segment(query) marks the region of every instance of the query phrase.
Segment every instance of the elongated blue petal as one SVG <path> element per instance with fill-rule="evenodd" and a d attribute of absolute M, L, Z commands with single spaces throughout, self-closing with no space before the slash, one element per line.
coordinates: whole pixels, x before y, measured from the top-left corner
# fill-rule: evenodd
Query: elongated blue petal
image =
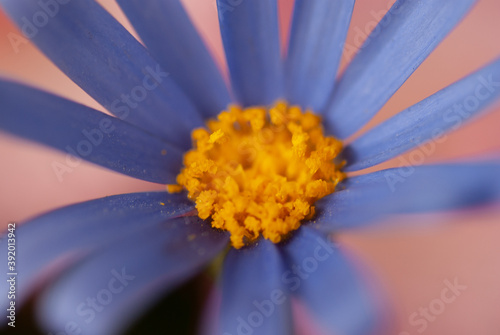
<path fill-rule="evenodd" d="M 324 110 L 328 99 L 332 92 L 342 51 L 354 5 L 354 0 L 324 1 L 296 0 L 294 7 L 293 19 L 288 54 L 288 58 L 285 66 L 286 88 L 287 99 L 290 103 L 299 105 L 305 108 L 311 108 L 315 111 Z"/>
<path fill-rule="evenodd" d="M 42 297 L 38 307 L 39 320 L 48 331 L 61 331 L 70 319 L 77 324 L 83 334 L 104 335 L 122 334 L 127 327 L 163 296 L 197 273 L 228 244 L 227 235 L 216 231 L 197 217 L 190 216 L 171 220 L 160 225 L 151 226 L 132 234 L 82 262 L 56 282 L 50 288 Z"/>
<path fill-rule="evenodd" d="M 331 103 L 325 111 L 325 117 L 326 125 L 330 132 L 341 138 L 345 138 L 353 134 L 371 119 L 397 90 L 462 18 L 472 6 L 475 0 L 432 0 L 424 1 L 398 0 L 374 29 L 342 76 L 333 92 Z"/>
<path fill-rule="evenodd" d="M 500 161 L 489 162 L 402 167 L 384 170 L 358 177 L 344 183 L 345 189 L 334 193 L 316 202 L 318 215 L 313 222 L 318 228 L 330 231 L 340 229 L 351 228 L 368 225 L 385 215 L 391 214 L 429 212 L 434 211 L 460 209 L 478 205 L 487 204 L 500 200 Z"/>
<path fill-rule="evenodd" d="M 446 131 L 459 128 L 462 124 L 482 111 L 500 97 L 500 58 L 493 63 L 440 91 L 428 98 L 405 110 L 374 128 L 352 143 L 345 150 L 347 164 L 346 171 L 352 171 L 366 168 L 385 161 L 411 149 L 425 142 L 430 140 L 429 146 L 437 146 Z"/>
<path fill-rule="evenodd" d="M 121 173 L 137 178 L 158 183 L 175 183 L 176 175 L 182 165 L 182 152 L 176 147 L 128 123 L 87 107 L 33 88 L 11 82 L 0 80 L 0 101 L 2 102 L 0 116 L 0 129 L 8 132 L 55 148 L 69 154 L 63 162 L 52 162 L 52 168 L 60 180 L 83 159 Z"/>
<path fill-rule="evenodd" d="M 263 334 L 284 335 L 293 334 L 290 300 L 283 282 L 281 280 L 281 276 L 284 271 L 284 264 L 276 245 L 267 240 L 263 239 L 254 246 L 240 250 L 231 249 L 225 259 L 222 277 L 222 299 L 220 315 L 220 334 Z"/>
<path fill-rule="evenodd" d="M 133 232 L 138 232 L 149 227 L 162 224 L 170 219 L 183 215 L 194 209 L 193 205 L 184 194 L 171 195 L 164 192 L 152 192 L 117 195 L 72 205 L 49 213 L 17 226 L 15 233 L 17 243 L 16 247 L 17 253 L 16 271 L 19 275 L 17 281 L 16 305 L 21 306 L 33 291 L 35 285 L 46 270 L 55 262 L 70 256 L 81 256 L 107 245 L 111 242 Z M 1 251 L 7 253 L 7 240 L 4 235 L 0 241 Z M 7 300 L 3 298 L 0 302 L 1 308 L 7 308 Z M 7 263 L 2 261 L 2 269 L 6 270 Z M 2 280 L 0 287 L 5 289 L 6 282 Z"/>
<path fill-rule="evenodd" d="M 120 6 L 151 53 L 161 66 L 169 72 L 182 89 L 192 100 L 204 116 L 211 117 L 225 109 L 230 101 L 229 93 L 220 73 L 179 0 L 166 1 L 162 0 L 145 1 L 135 0 L 117 0 Z"/>
<path fill-rule="evenodd" d="M 328 334 L 359 335 L 368 334 L 372 332 L 377 320 L 375 301 L 370 296 L 368 290 L 364 285 L 358 272 L 354 270 L 352 266 L 338 248 L 318 232 L 308 227 L 301 227 L 294 235 L 289 243 L 285 244 L 284 251 L 286 256 L 288 269 L 283 275 L 283 281 L 287 284 L 290 291 L 309 308 L 320 325 L 324 327 Z"/>
<path fill-rule="evenodd" d="M 233 90 L 239 102 L 244 106 L 257 105 L 267 105 L 272 103 L 277 99 L 283 97 L 283 84 L 282 63 L 280 57 L 280 48 L 277 13 L 277 0 L 269 0 L 236 1 L 224 0 L 217 0 L 220 28 L 232 82 Z"/>
<path fill-rule="evenodd" d="M 139 42 L 107 12 L 93 0 L 43 2 L 35 0 L 0 0 L 5 11 L 20 28 L 25 36 L 29 38 L 71 79 L 112 113 L 161 137 L 186 148 L 190 145 L 189 130 L 202 124 L 202 119 L 192 104 L 174 82 L 169 74 L 163 71 Z"/>

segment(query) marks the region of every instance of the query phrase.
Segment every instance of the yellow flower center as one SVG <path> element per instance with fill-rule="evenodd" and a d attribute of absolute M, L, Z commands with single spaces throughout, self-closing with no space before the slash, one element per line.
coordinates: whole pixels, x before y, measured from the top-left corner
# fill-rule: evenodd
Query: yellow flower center
<path fill-rule="evenodd" d="M 229 106 L 228 110 L 220 113 L 216 119 L 212 119 L 207 122 L 207 129 L 199 128 L 192 132 L 194 148 L 184 155 L 184 167 L 177 177 L 177 185 L 167 185 L 168 192 L 178 192 L 187 188 L 189 198 L 195 202 L 199 217 L 205 219 L 210 217 L 214 228 L 230 231 L 233 248 L 239 248 L 255 240 L 261 235 L 275 243 L 280 242 L 288 233 L 299 228 L 301 220 L 313 218 L 315 211 L 314 202 L 334 191 L 336 186 L 344 177 L 339 166 L 332 161 L 342 151 L 342 143 L 334 137 L 323 136 L 320 117 L 308 111 L 304 113 L 298 106 L 289 106 L 284 102 L 279 102 L 271 108 L 253 107 L 242 109 L 236 106 Z"/>

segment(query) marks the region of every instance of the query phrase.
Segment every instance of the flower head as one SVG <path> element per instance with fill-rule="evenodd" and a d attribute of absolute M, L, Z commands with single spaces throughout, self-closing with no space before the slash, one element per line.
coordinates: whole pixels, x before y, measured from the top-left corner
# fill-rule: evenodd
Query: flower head
<path fill-rule="evenodd" d="M 179 1 L 117 1 L 143 41 L 144 47 L 94 0 L 63 1 L 1 0 L 0 4 L 23 31 L 68 76 L 107 109 L 113 117 L 65 99 L 5 79 L 0 80 L 0 130 L 39 142 L 132 177 L 166 185 L 168 191 L 117 195 L 70 206 L 45 214 L 16 228 L 20 260 L 17 265 L 18 307 L 32 295 L 46 270 L 59 265 L 58 280 L 48 283 L 36 303 L 42 326 L 56 332 L 69 327 L 85 334 L 121 334 L 144 310 L 200 272 L 219 255 L 223 266 L 216 276 L 221 292 L 216 323 L 202 332 L 217 334 L 292 334 L 292 298 L 301 302 L 324 330 L 341 334 L 369 334 L 383 318 L 360 273 L 328 235 L 343 229 L 368 226 L 387 214 L 460 208 L 500 199 L 499 161 L 389 169 L 354 177 L 346 173 L 377 165 L 453 128 L 485 109 L 500 96 L 500 59 L 412 106 L 345 145 L 343 141 L 358 131 L 385 103 L 474 4 L 472 0 L 397 1 L 380 22 L 341 77 L 335 79 L 354 4 L 354 0 L 326 1 L 296 0 L 286 60 L 281 60 L 276 1 L 264 0 L 217 1 L 220 25 L 231 79 L 229 90 Z M 8 249 L 7 238 L 0 245 Z"/>
<path fill-rule="evenodd" d="M 280 242 L 287 234 L 299 228 L 301 220 L 314 217 L 314 202 L 333 192 L 336 186 L 344 177 L 333 160 L 342 150 L 342 143 L 335 138 L 324 136 L 319 117 L 309 112 L 303 114 L 298 106 L 287 107 L 286 103 L 281 102 L 269 109 L 254 107 L 243 109 L 233 106 L 219 114 L 218 119 L 207 121 L 208 130 L 201 128 L 194 130 L 192 136 L 195 148 L 184 155 L 184 168 L 177 178 L 178 185 L 167 185 L 169 191 L 179 191 L 185 188 L 189 191 L 188 197 L 196 202 L 197 215 L 203 219 L 211 218 L 213 227 L 231 232 L 232 247 L 239 248 L 258 239 L 260 235 L 276 243 Z"/>

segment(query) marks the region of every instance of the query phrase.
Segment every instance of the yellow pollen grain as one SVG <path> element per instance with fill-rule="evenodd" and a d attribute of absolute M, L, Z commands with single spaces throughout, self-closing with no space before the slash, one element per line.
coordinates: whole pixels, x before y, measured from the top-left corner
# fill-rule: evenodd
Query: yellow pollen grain
<path fill-rule="evenodd" d="M 183 190 L 183 186 L 179 185 L 167 185 L 167 191 L 170 193 L 177 193 L 182 191 Z M 163 205 L 164 205 L 164 203 L 160 203 Z"/>
<path fill-rule="evenodd" d="M 290 232 L 299 228 L 302 220 L 312 218 L 315 213 L 314 202 L 323 197 L 334 192 L 336 186 L 345 176 L 339 166 L 332 161 L 342 150 L 342 143 L 337 138 L 324 136 L 320 117 L 308 111 L 304 113 L 298 106 L 289 106 L 281 100 L 270 108 L 258 107 L 242 108 L 232 105 L 218 115 L 217 119 L 212 119 L 207 122 L 207 129 L 203 128 L 196 129 L 192 133 L 194 148 L 184 155 L 184 167 L 178 176 L 176 185 L 167 185 L 168 192 L 173 193 L 187 189 L 189 198 L 195 202 L 199 217 L 203 219 L 211 218 L 212 227 L 230 232 L 233 247 L 240 248 L 254 241 L 261 235 L 275 243 L 280 242 Z"/>

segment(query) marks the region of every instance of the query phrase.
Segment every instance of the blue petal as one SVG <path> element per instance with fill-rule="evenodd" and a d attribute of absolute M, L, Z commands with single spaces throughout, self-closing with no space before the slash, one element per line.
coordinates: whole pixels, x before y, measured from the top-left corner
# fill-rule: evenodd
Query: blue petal
<path fill-rule="evenodd" d="M 377 317 L 375 302 L 368 291 L 357 272 L 353 268 L 349 262 L 336 246 L 324 238 L 319 232 L 307 227 L 301 227 L 284 247 L 289 269 L 283 275 L 283 280 L 288 286 L 290 291 L 309 308 L 319 323 L 324 327 L 328 334 L 359 335 L 370 334 L 376 324 Z"/>
<path fill-rule="evenodd" d="M 318 215 L 313 222 L 318 228 L 330 231 L 346 228 L 352 228 L 368 225 L 387 214 L 413 213 L 457 209 L 490 203 L 500 200 L 500 161 L 492 162 L 433 165 L 415 167 L 411 166 L 383 170 L 348 180 L 344 185 L 345 189 L 334 193 L 318 201 L 316 205 Z"/>
<path fill-rule="evenodd" d="M 431 147 L 437 146 L 436 142 L 441 142 L 441 136 L 448 130 L 454 130 L 458 128 L 467 120 L 485 109 L 500 96 L 500 58 L 488 66 L 440 91 L 428 98 L 405 110 L 383 123 L 374 128 L 352 143 L 345 149 L 345 156 L 347 163 L 346 171 L 352 171 L 366 168 L 378 164 L 409 150 L 429 140 Z"/>
<path fill-rule="evenodd" d="M 186 94 L 190 97 L 203 115 L 209 117 L 213 116 L 225 109 L 230 101 L 229 93 L 220 73 L 197 32 L 191 23 L 189 18 L 179 0 L 166 1 L 156 0 L 151 1 L 129 0 L 118 0 L 119 4 L 151 53 L 164 69 L 168 71 Z"/>
<path fill-rule="evenodd" d="M 475 0 L 432 0 L 422 1 L 398 0 L 380 22 L 367 39 L 337 84 L 332 96 L 331 104 L 325 111 L 326 126 L 331 133 L 341 138 L 346 138 L 354 133 L 370 120 L 373 116 L 388 100 L 471 8 Z"/>
<path fill-rule="evenodd" d="M 346 37 L 354 5 L 354 0 L 326 1 L 296 0 L 295 5 L 287 60 L 285 68 L 287 100 L 293 104 L 297 104 L 305 108 L 311 108 L 315 111 L 323 110 L 332 92 L 344 42 Z"/>
<path fill-rule="evenodd" d="M 182 165 L 182 152 L 175 147 L 130 124 L 87 107 L 47 93 L 15 83 L 0 80 L 0 99 L 2 103 L 0 117 L 0 129 L 25 138 L 51 146 L 68 154 L 64 162 L 53 162 L 52 167 L 57 176 L 61 178 L 75 167 L 83 159 L 124 174 L 137 178 L 158 183 L 175 183 L 175 179 Z"/>
<path fill-rule="evenodd" d="M 52 285 L 42 297 L 38 305 L 38 315 L 40 321 L 48 331 L 61 331 L 70 320 L 76 323 L 82 334 L 103 335 L 122 334 L 129 325 L 163 296 L 187 280 L 198 272 L 227 245 L 228 240 L 227 235 L 216 231 L 197 217 L 183 217 L 166 222 L 160 225 L 151 226 L 132 234 L 82 262 Z M 95 304 L 96 310 L 92 306 L 92 298 Z"/>
<path fill-rule="evenodd" d="M 194 206 L 187 198 L 185 194 L 170 195 L 165 192 L 152 192 L 117 195 L 72 205 L 49 213 L 18 226 L 15 233 L 17 242 L 17 260 L 16 269 L 19 274 L 17 283 L 18 287 L 16 298 L 16 305 L 22 305 L 33 291 L 34 287 L 43 273 L 51 264 L 66 257 L 74 255 L 80 256 L 108 244 L 111 240 L 120 238 L 132 232 L 138 232 L 148 227 L 157 226 L 171 219 L 185 214 L 193 210 Z M 4 237 L 0 243 L 0 249 L 7 254 L 7 241 Z M 7 301 L 3 298 L 0 302 L 1 309 L 6 308 Z M 3 292 L 6 282 L 2 281 L 0 285 Z M 2 269 L 7 266 L 7 262 L 2 262 Z"/>
<path fill-rule="evenodd" d="M 284 284 L 281 280 L 281 276 L 284 271 L 284 264 L 276 245 L 262 238 L 256 245 L 241 250 L 231 249 L 225 259 L 222 277 L 222 298 L 220 318 L 220 334 L 249 334 L 253 333 L 260 334 L 287 335 L 293 333 L 290 300 L 287 294 Z"/>
<path fill-rule="evenodd" d="M 5 11 L 22 30 L 26 37 L 30 38 L 62 71 L 91 96 L 115 115 L 170 141 L 186 147 L 190 145 L 189 130 L 202 124 L 202 119 L 192 104 L 174 82 L 171 76 L 165 73 L 136 39 L 94 0 L 65 1 L 63 5 L 53 1 L 51 6 L 44 4 L 44 11 L 38 0 L 0 0 Z"/>
<path fill-rule="evenodd" d="M 268 105 L 283 97 L 283 83 L 282 64 L 280 56 L 280 48 L 277 13 L 277 0 L 269 0 L 235 1 L 225 0 L 217 0 L 220 28 L 232 82 L 233 90 L 239 102 L 244 106 L 259 105 Z"/>

